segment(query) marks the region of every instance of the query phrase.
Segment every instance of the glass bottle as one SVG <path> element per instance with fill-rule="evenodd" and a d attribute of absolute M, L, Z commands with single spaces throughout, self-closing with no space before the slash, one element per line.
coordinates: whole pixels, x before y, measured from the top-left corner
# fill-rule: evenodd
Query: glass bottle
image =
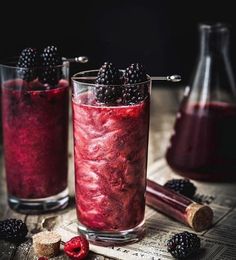
<path fill-rule="evenodd" d="M 227 25 L 220 23 L 214 24 L 199 24 L 200 48 L 198 60 L 191 84 L 187 87 L 175 121 L 174 131 L 170 139 L 170 143 L 166 153 L 166 160 L 170 167 L 177 173 L 187 178 L 205 181 L 227 181 L 236 179 L 236 92 L 234 78 L 229 56 L 229 51 L 230 31 Z"/>

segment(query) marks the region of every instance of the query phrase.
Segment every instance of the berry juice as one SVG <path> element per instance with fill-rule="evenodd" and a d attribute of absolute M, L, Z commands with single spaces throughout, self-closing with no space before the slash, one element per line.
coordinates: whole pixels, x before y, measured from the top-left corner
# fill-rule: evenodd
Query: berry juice
<path fill-rule="evenodd" d="M 12 80 L 4 83 L 2 87 L 3 132 L 4 134 L 4 151 L 6 175 L 9 195 L 20 198 L 30 199 L 43 198 L 55 195 L 66 189 L 67 185 L 67 146 L 68 124 L 68 92 L 69 90 L 68 81 L 64 80 L 60 80 L 56 88 L 46 90 L 37 80 L 31 83 L 27 83 L 21 80 Z"/>
<path fill-rule="evenodd" d="M 185 107 L 181 109 L 177 116 L 175 126 L 174 133 L 171 138 L 169 147 L 166 154 L 166 158 L 168 163 L 175 171 L 184 176 L 189 178 L 210 181 L 214 181 L 236 179 L 236 106 L 220 102 L 212 102 L 205 104 L 198 103 L 196 104 L 187 104 Z"/>
<path fill-rule="evenodd" d="M 100 105 L 95 102 L 88 102 L 86 93 L 73 98 L 74 151 L 75 163 L 75 180 L 77 213 L 79 221 L 88 228 L 93 230 L 110 231 L 117 231 L 130 229 L 135 227 L 142 223 L 144 219 L 146 178 L 148 137 L 149 119 L 149 98 L 135 105 L 119 106 L 110 106 Z"/>

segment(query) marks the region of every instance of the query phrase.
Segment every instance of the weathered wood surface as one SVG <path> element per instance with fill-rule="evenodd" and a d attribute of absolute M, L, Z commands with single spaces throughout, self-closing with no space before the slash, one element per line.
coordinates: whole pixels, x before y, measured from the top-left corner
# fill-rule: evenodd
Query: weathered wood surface
<path fill-rule="evenodd" d="M 0 260 L 36 260 L 37 258 L 34 254 L 32 246 L 32 235 L 40 231 L 42 227 L 42 221 L 46 218 L 56 216 L 60 216 L 61 219 L 68 217 L 68 213 L 74 208 L 74 182 L 73 163 L 72 140 L 72 129 L 70 123 L 69 146 L 69 187 L 71 199 L 69 206 L 65 210 L 54 212 L 49 214 L 33 215 L 25 215 L 12 211 L 7 204 L 7 196 L 3 162 L 2 154 L 2 150 L 1 148 L 0 167 L 0 220 L 8 218 L 17 218 L 25 221 L 29 230 L 29 233 L 25 242 L 18 245 L 1 240 L 0 241 Z M 179 106 L 182 94 L 182 88 L 171 87 L 173 88 L 157 87 L 152 90 L 150 129 L 148 165 L 150 165 L 159 158 L 163 157 L 168 143 L 171 130 L 172 130 L 176 112 Z M 90 252 L 87 260 L 108 260 L 109 258 Z M 63 260 L 68 259 L 61 249 L 61 255 L 51 259 L 57 260 Z"/>

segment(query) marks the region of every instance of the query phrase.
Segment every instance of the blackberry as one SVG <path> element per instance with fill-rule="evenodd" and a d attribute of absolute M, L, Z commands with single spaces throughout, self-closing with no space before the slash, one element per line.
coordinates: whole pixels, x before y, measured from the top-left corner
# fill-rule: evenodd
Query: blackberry
<path fill-rule="evenodd" d="M 107 104 L 110 103 L 115 103 L 121 96 L 121 86 L 120 86 L 122 83 L 121 76 L 119 71 L 112 63 L 108 62 L 104 62 L 104 63 L 99 70 L 95 83 L 99 85 L 96 87 L 96 97 L 98 102 Z"/>
<path fill-rule="evenodd" d="M 3 239 L 15 242 L 19 242 L 23 240 L 27 234 L 28 232 L 27 226 L 26 225 L 22 220 L 14 219 L 5 219 L 7 220 L 0 221 L 0 239 Z"/>
<path fill-rule="evenodd" d="M 185 232 L 175 234 L 172 238 L 167 241 L 167 248 L 168 252 L 170 252 L 172 256 L 178 259 L 186 258 L 187 257 L 198 251 L 200 247 L 200 239 L 196 234 L 185 231 Z"/>
<path fill-rule="evenodd" d="M 47 46 L 43 51 L 41 55 L 41 58 L 42 66 L 47 67 L 55 66 L 63 64 L 62 63 L 62 58 L 59 53 L 58 48 L 55 46 Z"/>
<path fill-rule="evenodd" d="M 164 186 L 177 192 L 187 197 L 192 198 L 193 198 L 194 195 L 196 191 L 196 186 L 188 179 L 172 179 L 168 181 L 164 184 Z"/>
<path fill-rule="evenodd" d="M 42 83 L 46 84 L 45 83 L 49 84 L 53 86 L 57 84 L 58 82 L 62 77 L 62 69 L 59 65 L 63 64 L 62 63 L 62 58 L 56 46 L 47 46 L 43 51 L 40 58 L 41 60 L 41 66 L 42 66 L 41 70 L 39 74 L 39 79 Z"/>
<path fill-rule="evenodd" d="M 147 84 L 138 84 L 148 80 L 144 67 L 139 63 L 134 63 L 127 67 L 124 74 L 124 75 L 125 84 L 130 84 L 130 86 L 125 86 L 122 90 L 122 99 L 124 104 L 134 104 L 139 102 L 145 99 L 145 98 L 148 94 L 148 89 Z"/>
<path fill-rule="evenodd" d="M 19 57 L 18 64 L 17 62 L 17 67 L 19 67 L 17 71 L 19 77 L 27 81 L 31 81 L 37 77 L 37 70 L 36 68 L 39 64 L 39 55 L 37 49 L 33 48 L 27 48 L 23 49 Z"/>

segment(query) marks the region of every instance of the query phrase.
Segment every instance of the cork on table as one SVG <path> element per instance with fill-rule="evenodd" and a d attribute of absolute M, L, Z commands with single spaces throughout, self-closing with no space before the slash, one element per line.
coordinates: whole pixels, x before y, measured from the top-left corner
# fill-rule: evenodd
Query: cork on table
<path fill-rule="evenodd" d="M 0 239 L 0 260 L 30 260 L 37 259 L 32 244 L 32 236 L 42 230 L 43 226 L 44 220 L 56 216 L 60 216 L 59 221 L 62 221 L 64 216 L 68 217 L 70 212 L 74 209 L 75 205 L 74 194 L 74 179 L 73 156 L 73 148 L 72 127 L 71 125 L 72 121 L 70 117 L 69 123 L 70 124 L 69 139 L 69 171 L 68 169 L 69 177 L 68 177 L 70 196 L 70 201 L 68 207 L 63 210 L 53 212 L 48 214 L 30 215 L 21 214 L 14 211 L 9 208 L 7 202 L 7 194 L 3 160 L 3 155 L 2 144 L 0 151 L 0 170 L 1 168 L 0 177 L 0 220 L 8 218 L 14 218 L 21 219 L 26 223 L 29 230 L 26 241 L 18 245 Z M 150 129 L 149 138 L 148 165 L 150 165 L 160 158 L 163 157 L 168 144 L 170 135 L 173 128 L 173 124 L 175 119 L 175 115 L 178 109 L 182 96 L 183 87 L 174 86 L 162 87 L 154 85 L 152 89 L 151 100 Z M 90 252 L 87 259 L 105 260 L 112 259 Z M 61 250 L 60 254 L 52 259 L 59 260 L 64 260 L 69 258 Z"/>

